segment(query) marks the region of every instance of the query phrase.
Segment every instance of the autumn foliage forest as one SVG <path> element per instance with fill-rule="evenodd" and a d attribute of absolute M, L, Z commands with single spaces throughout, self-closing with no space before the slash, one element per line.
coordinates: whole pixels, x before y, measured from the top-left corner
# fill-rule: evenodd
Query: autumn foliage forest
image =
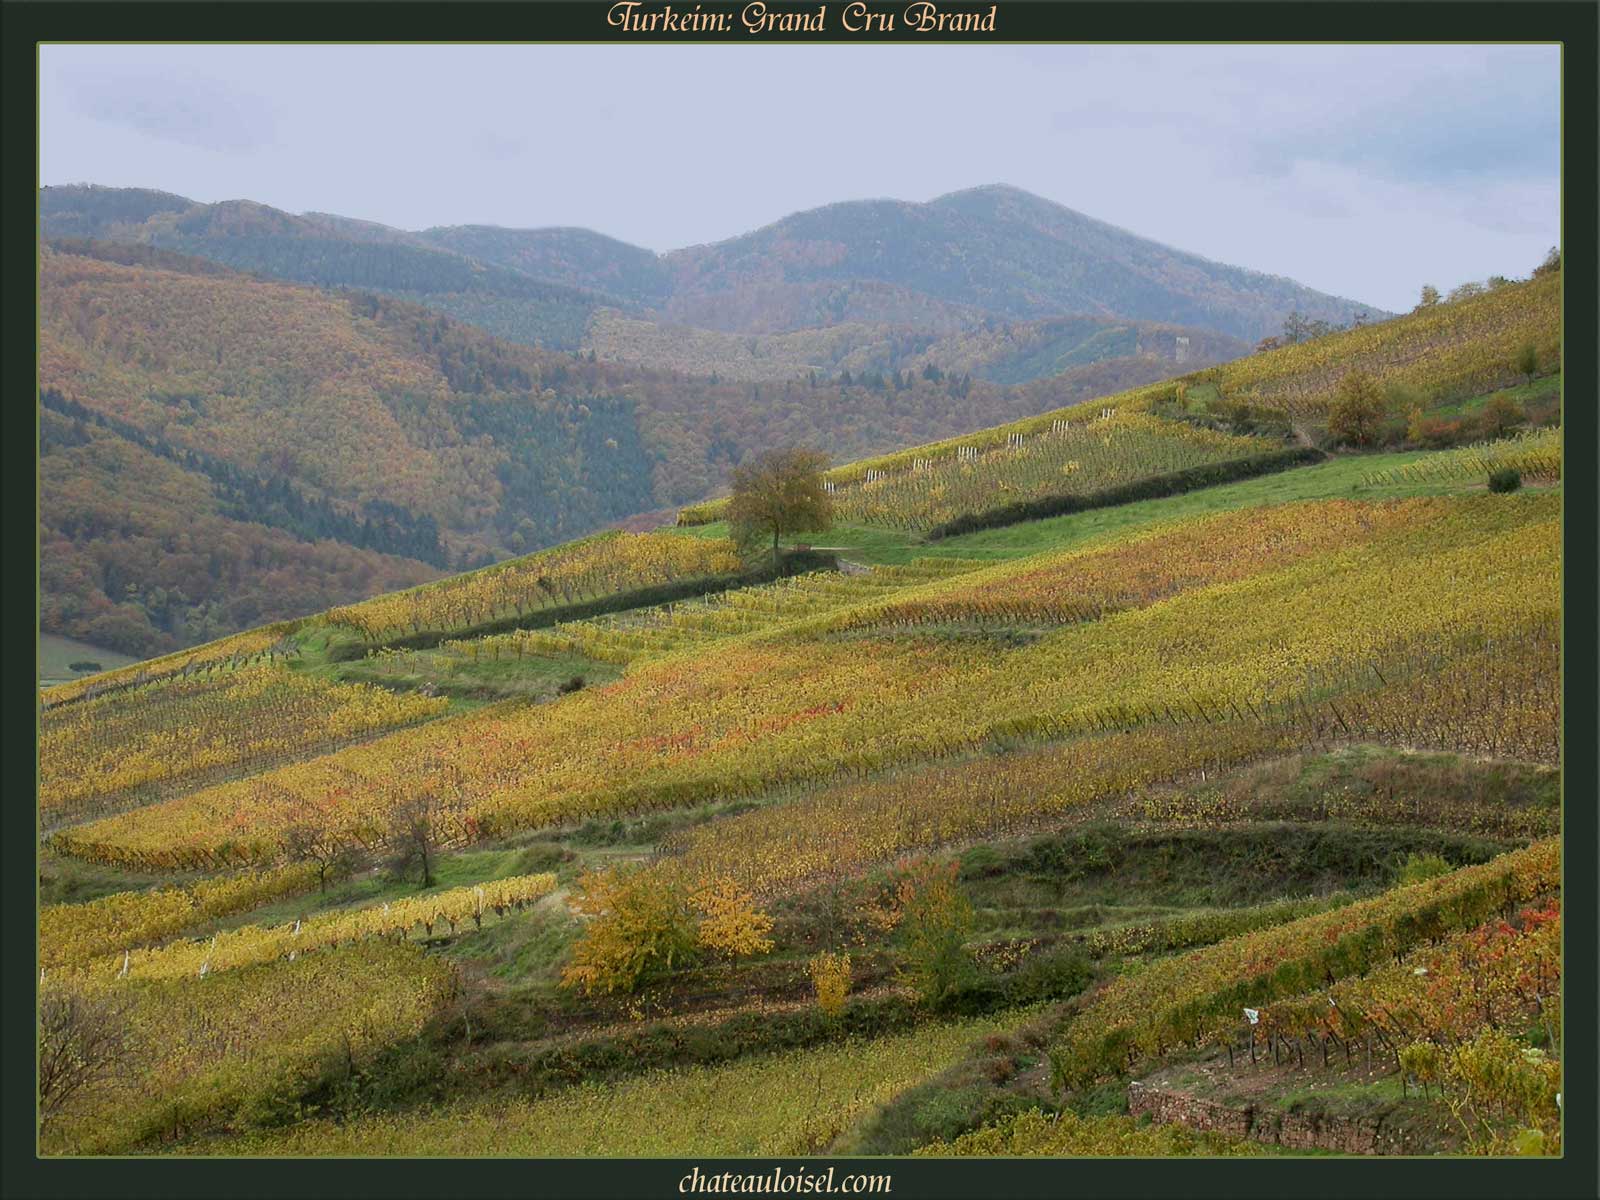
<path fill-rule="evenodd" d="M 735 334 L 668 323 L 666 270 L 622 243 L 576 230 L 537 236 L 472 227 L 414 235 L 329 215 L 293 216 L 246 202 L 209 206 L 135 189 L 45 189 L 40 371 L 44 628 L 127 654 L 153 654 L 531 550 L 715 493 L 736 463 L 770 445 L 814 444 L 838 460 L 867 455 L 1126 388 L 1243 353 L 1246 343 L 1220 332 L 1111 316 L 1017 320 L 947 299 L 863 310 L 853 302 L 817 317 L 816 326 Z M 844 284 L 884 296 L 900 283 Z M 927 326 L 912 324 L 924 307 L 944 314 Z"/>
<path fill-rule="evenodd" d="M 1200 313 L 1162 289 L 1170 253 L 1011 189 L 975 189 L 926 206 L 841 205 L 794 217 L 740 240 L 660 258 L 586 230 L 514 231 L 471 226 L 412 233 L 327 214 L 292 215 L 245 201 L 206 206 L 160 192 L 85 187 L 45 189 L 41 296 L 42 628 L 133 656 L 158 653 L 505 558 L 621 523 L 638 529 L 720 489 L 738 463 L 769 446 L 812 445 L 843 462 L 1038 414 L 1248 356 L 1248 341 L 1269 318 L 1220 317 L 1216 304 L 1272 306 L 1285 331 L 1371 321 L 1382 315 L 1234 273 Z M 966 278 L 929 239 L 979 228 L 984 238 L 1103 264 L 1121 291 L 1058 300 L 1080 311 L 1045 317 L 1027 279 Z M 911 239 L 888 257 L 857 245 L 868 234 Z M 1226 375 L 1265 395 L 1245 366 Z"/>

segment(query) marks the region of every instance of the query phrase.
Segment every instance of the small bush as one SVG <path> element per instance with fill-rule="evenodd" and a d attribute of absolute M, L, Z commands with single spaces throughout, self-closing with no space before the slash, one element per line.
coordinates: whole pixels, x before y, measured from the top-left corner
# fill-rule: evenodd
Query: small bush
<path fill-rule="evenodd" d="M 939 994 L 933 1004 L 935 1011 L 952 1016 L 977 1016 L 1001 1008 L 1007 1000 L 1007 988 L 998 978 L 978 974 L 975 969 L 968 969 L 964 977 L 958 977 Z"/>
<path fill-rule="evenodd" d="M 1448 861 L 1438 854 L 1412 852 L 1400 867 L 1397 876 L 1396 882 L 1401 885 L 1409 885 L 1448 874 L 1454 869 Z"/>
<path fill-rule="evenodd" d="M 558 690 L 560 694 L 569 694 L 582 689 L 586 686 L 586 678 L 581 675 L 575 675 L 560 683 Z"/>
<path fill-rule="evenodd" d="M 959 877 L 964 881 L 995 877 L 1004 873 L 1006 869 L 1006 858 L 992 846 L 980 845 L 969 849 L 961 855 Z"/>
<path fill-rule="evenodd" d="M 1077 994 L 1090 982 L 1092 972 L 1087 956 L 1079 946 L 1064 948 L 1030 955 L 1005 981 L 1007 997 L 1011 1004 L 1021 1006 L 1043 1001 L 1058 1000 Z"/>
<path fill-rule="evenodd" d="M 1538 428 L 1557 425 L 1560 421 L 1560 395 L 1556 394 L 1532 400 L 1525 408 L 1526 421 L 1531 426 Z"/>
<path fill-rule="evenodd" d="M 1484 432 L 1489 438 L 1499 438 L 1503 437 L 1527 418 L 1521 406 L 1504 394 L 1497 394 L 1489 399 L 1482 412 L 1481 419 Z"/>
<path fill-rule="evenodd" d="M 579 912 L 591 917 L 562 974 L 562 985 L 592 993 L 633 992 L 640 984 L 693 962 L 700 948 L 695 920 L 684 892 L 672 882 L 633 864 L 585 874 L 579 881 L 572 902 Z"/>
<path fill-rule="evenodd" d="M 1538 350 L 1536 345 L 1532 343 L 1527 343 L 1519 350 L 1515 366 L 1518 372 L 1530 379 L 1538 373 L 1540 367 Z"/>
<path fill-rule="evenodd" d="M 1423 390 L 1408 384 L 1395 381 L 1388 384 L 1384 390 L 1387 405 L 1392 412 L 1410 412 L 1414 410 L 1425 410 L 1432 406 L 1433 401 L 1431 396 Z"/>
<path fill-rule="evenodd" d="M 1115 1079 L 1074 1093 L 1066 1100 L 1070 1110 L 1079 1117 L 1090 1118 L 1127 1114 L 1128 1109 L 1127 1082 Z"/>
<path fill-rule="evenodd" d="M 1406 432 L 1407 441 L 1436 449 L 1448 448 L 1479 440 L 1481 436 L 1481 427 L 1477 422 L 1467 419 L 1450 419 L 1438 416 L 1424 414 L 1421 410 L 1413 410 Z"/>
<path fill-rule="evenodd" d="M 752 896 L 732 879 L 724 877 L 702 882 L 691 895 L 690 904 L 701 916 L 697 937 L 702 948 L 731 959 L 770 952 L 774 945 L 768 936 L 773 926 L 772 918 L 756 907 Z"/>
<path fill-rule="evenodd" d="M 69 663 L 69 670 L 76 672 L 90 672 L 97 673 L 104 670 L 103 666 L 98 662 L 89 660 L 81 660 Z"/>
<path fill-rule="evenodd" d="M 1489 491 L 1497 493 L 1508 493 L 1516 491 L 1521 487 L 1522 481 L 1520 471 L 1510 467 L 1504 467 L 1496 470 L 1490 474 L 1488 482 Z"/>
<path fill-rule="evenodd" d="M 825 951 L 814 956 L 809 963 L 809 973 L 815 989 L 818 1008 L 829 1017 L 837 1017 L 843 1012 L 851 980 L 851 959 L 849 954 L 835 954 Z"/>
<path fill-rule="evenodd" d="M 625 844 L 633 834 L 628 824 L 619 819 L 609 821 L 591 818 L 570 835 L 570 841 L 578 845 L 591 846 L 603 846 Z"/>
<path fill-rule="evenodd" d="M 1391 447 L 1401 445 L 1407 440 L 1408 420 L 1397 411 L 1385 416 L 1378 426 L 1373 442 L 1375 446 Z"/>
<path fill-rule="evenodd" d="M 518 858 L 514 874 L 533 874 L 556 870 L 561 864 L 575 860 L 576 854 L 553 842 L 537 842 L 525 848 Z"/>
<path fill-rule="evenodd" d="M 964 944 L 974 925 L 973 907 L 956 883 L 956 864 L 927 863 L 909 873 L 897 890 L 903 917 L 906 975 L 926 1004 L 938 1004 L 946 993 L 971 981 L 976 973 L 976 962 Z"/>

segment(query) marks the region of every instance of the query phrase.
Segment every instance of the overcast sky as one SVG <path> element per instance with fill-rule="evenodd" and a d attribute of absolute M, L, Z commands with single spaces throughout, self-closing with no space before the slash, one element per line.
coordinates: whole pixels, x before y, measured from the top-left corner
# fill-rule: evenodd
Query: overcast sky
<path fill-rule="evenodd" d="M 736 46 L 58 46 L 41 48 L 42 182 L 153 187 L 208 202 L 246 197 L 294 212 L 327 211 L 417 230 L 434 224 L 581 225 L 658 251 L 728 238 L 798 210 L 840 200 L 886 196 L 915 202 L 983 183 L 1009 183 L 1145 236 L 1225 262 L 1267 271 L 1391 310 L 1410 308 L 1421 285 L 1527 274 L 1559 236 L 1559 48 L 1551 46 L 870 46 L 753 44 Z"/>

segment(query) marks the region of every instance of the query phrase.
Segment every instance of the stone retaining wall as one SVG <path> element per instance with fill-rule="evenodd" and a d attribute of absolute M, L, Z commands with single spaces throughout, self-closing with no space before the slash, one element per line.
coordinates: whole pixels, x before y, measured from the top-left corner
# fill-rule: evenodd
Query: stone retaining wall
<path fill-rule="evenodd" d="M 1147 1114 L 1157 1123 L 1180 1123 L 1198 1131 L 1209 1130 L 1232 1137 L 1298 1149 L 1320 1149 L 1344 1154 L 1363 1155 L 1408 1154 L 1404 1129 L 1385 1129 L 1384 1117 L 1344 1118 L 1311 1113 L 1292 1113 L 1248 1107 L 1236 1109 L 1179 1092 L 1167 1091 L 1134 1081 L 1128 1087 L 1129 1112 L 1135 1115 Z"/>

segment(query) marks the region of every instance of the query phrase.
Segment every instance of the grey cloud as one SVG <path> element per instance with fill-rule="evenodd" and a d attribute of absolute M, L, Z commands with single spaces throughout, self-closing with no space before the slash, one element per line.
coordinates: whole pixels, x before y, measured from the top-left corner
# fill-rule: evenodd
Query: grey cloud
<path fill-rule="evenodd" d="M 267 104 L 210 80 L 141 73 L 77 74 L 67 83 L 74 110 L 96 121 L 125 126 L 150 137 L 207 150 L 234 153 L 260 149 L 275 140 L 275 121 Z"/>
<path fill-rule="evenodd" d="M 1524 75 L 1496 81 L 1470 77 L 1450 79 L 1392 102 L 1363 107 L 1347 114 L 1329 113 L 1298 128 L 1259 141 L 1254 145 L 1256 167 L 1269 173 L 1286 173 L 1296 161 L 1328 162 L 1367 171 L 1383 179 L 1406 182 L 1451 184 L 1488 178 L 1529 175 L 1554 176 L 1559 170 L 1559 82 L 1553 73 L 1544 76 Z"/>
<path fill-rule="evenodd" d="M 505 45 L 481 46 L 42 46 L 41 181 L 154 187 L 208 201 L 245 196 L 289 211 L 324 210 L 410 229 L 453 224 L 580 225 L 657 250 L 725 239 L 802 209 L 843 199 L 890 196 L 911 201 L 1002 180 L 1157 241 L 1389 308 L 1410 305 L 1421 282 L 1525 273 L 1557 236 L 1559 48 L 1545 46 L 889 45 Z"/>
<path fill-rule="evenodd" d="M 484 130 L 473 142 L 475 149 L 487 158 L 495 160 L 505 160 L 514 158 L 523 153 L 526 147 L 522 138 L 501 135 L 492 130 Z"/>
<path fill-rule="evenodd" d="M 1165 128 L 1180 132 L 1193 122 L 1192 115 L 1175 108 L 1132 110 L 1119 111 L 1104 105 L 1086 105 L 1054 111 L 1051 116 L 1051 128 L 1058 133 L 1071 133 L 1086 129 L 1107 130 L 1144 131 Z"/>

